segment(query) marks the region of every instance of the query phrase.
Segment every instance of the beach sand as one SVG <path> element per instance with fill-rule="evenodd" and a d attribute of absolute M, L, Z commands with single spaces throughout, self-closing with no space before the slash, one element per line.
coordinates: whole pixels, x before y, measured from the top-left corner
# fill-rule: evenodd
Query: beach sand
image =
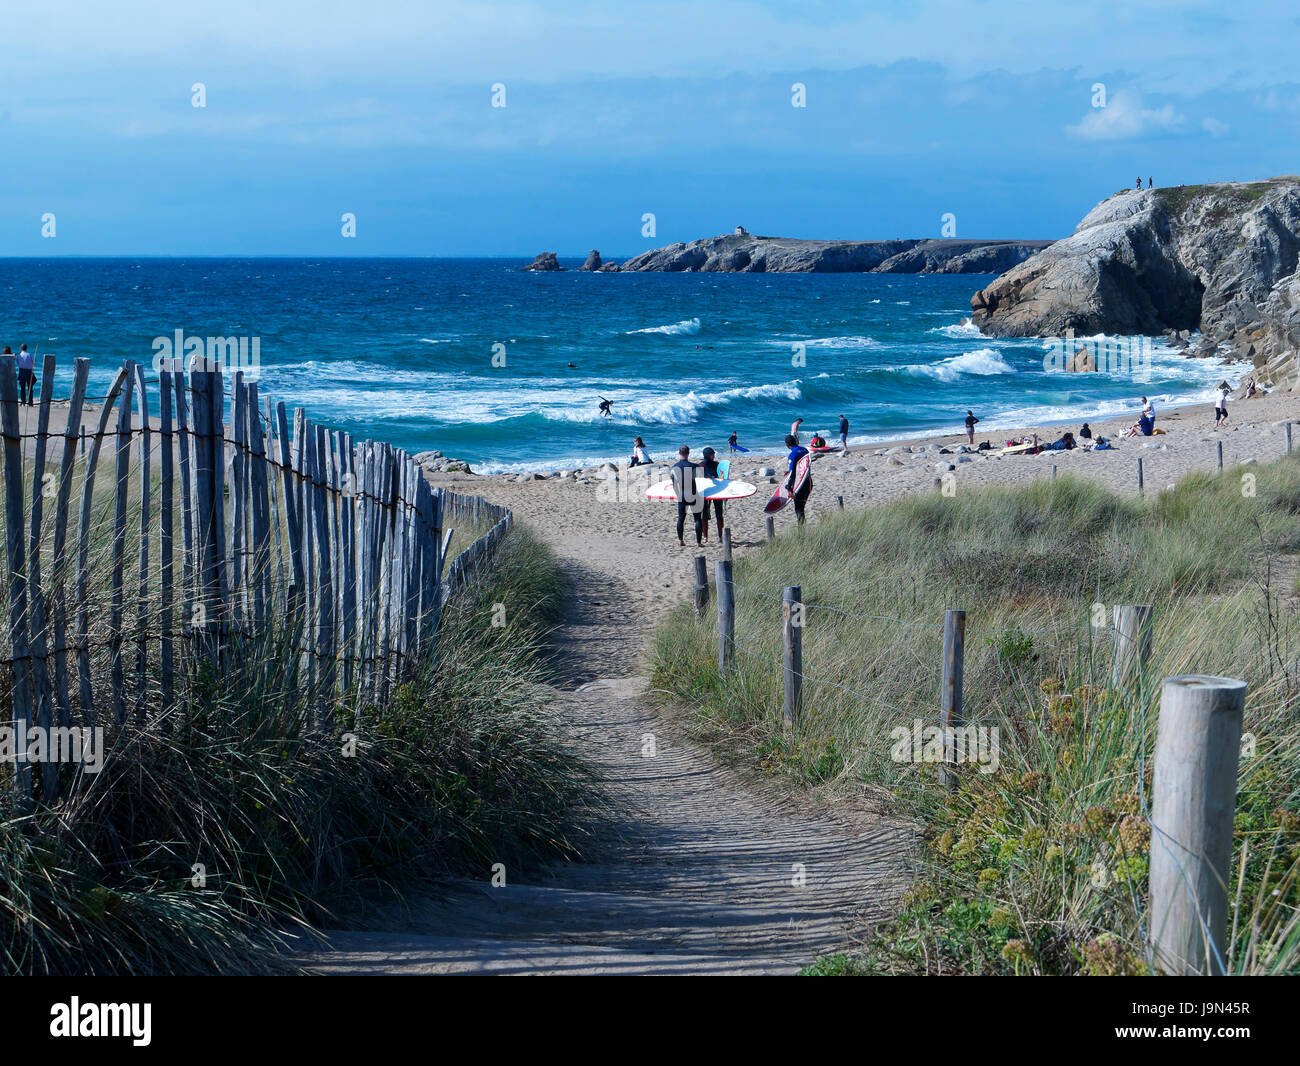
<path fill-rule="evenodd" d="M 1137 458 L 1142 458 L 1145 491 L 1152 495 L 1191 471 L 1214 471 L 1221 441 L 1225 470 L 1249 460 L 1266 461 L 1285 454 L 1285 422 L 1300 415 L 1300 398 L 1281 392 L 1229 403 L 1230 422 L 1216 432 L 1212 407 L 1204 404 L 1157 412 L 1156 425 L 1164 435 L 1120 439 L 1133 419 L 1091 423 L 1094 432 L 1114 443 L 1114 451 L 1088 452 L 1080 450 L 997 457 L 958 454 L 964 434 L 878 442 L 818 458 L 813 465 L 814 488 L 808 507 L 809 522 L 837 506 L 841 495 L 846 509 L 859 509 L 914 493 L 940 491 L 935 482 L 952 462 L 952 491 L 993 484 L 1019 484 L 1057 472 L 1095 478 L 1122 495 L 1137 495 Z M 694 555 L 705 554 L 711 560 L 722 557 L 717 531 L 703 550 L 696 548 L 688 521 L 685 548 L 676 544 L 674 503 L 644 499 L 644 487 L 667 477 L 667 462 L 659 462 L 643 474 L 640 468 L 616 482 L 591 477 L 512 481 L 501 475 L 429 474 L 432 483 L 473 492 L 512 509 L 517 518 L 537 528 L 578 582 L 577 594 L 590 623 L 582 628 L 584 676 L 602 676 L 593 660 L 616 656 L 623 669 L 636 669 L 655 620 L 691 593 Z M 784 455 L 750 454 L 733 457 L 732 476 L 756 484 L 756 495 L 726 506 L 735 556 L 759 549 L 764 541 L 764 505 L 779 479 L 754 475 L 762 466 L 785 472 Z M 1047 443 L 1078 427 L 1057 424 L 976 433 L 976 444 L 986 439 L 998 450 L 1007 440 L 1036 433 Z M 792 506 L 775 515 L 778 536 L 795 525 Z M 875 452 L 909 447 L 885 456 Z"/>

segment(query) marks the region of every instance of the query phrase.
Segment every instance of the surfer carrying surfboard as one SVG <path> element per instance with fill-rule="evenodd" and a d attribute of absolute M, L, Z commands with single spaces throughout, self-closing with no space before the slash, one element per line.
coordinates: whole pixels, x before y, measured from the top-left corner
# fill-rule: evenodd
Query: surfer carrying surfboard
<path fill-rule="evenodd" d="M 722 500 L 711 500 L 704 498 L 701 513 L 703 543 L 707 544 L 709 539 L 710 511 L 711 506 L 716 518 L 716 527 L 719 540 L 721 540 L 724 523 L 724 504 Z M 700 470 L 702 476 L 717 480 L 721 478 L 715 451 L 710 447 L 705 447 L 702 452 L 702 459 Z"/>
<path fill-rule="evenodd" d="M 692 511 L 695 536 L 697 546 L 701 546 L 703 500 L 698 497 L 695 482 L 697 465 L 689 461 L 690 446 L 682 445 L 679 449 L 679 461 L 669 469 L 677 501 L 677 514 L 676 529 L 679 545 L 684 547 L 684 527 L 687 508 Z"/>
<path fill-rule="evenodd" d="M 808 450 L 800 445 L 796 436 L 792 433 L 785 438 L 785 444 L 791 449 L 788 456 L 788 474 L 785 484 L 786 488 L 792 495 L 797 521 L 802 525 L 805 520 L 805 507 L 812 490 L 813 484 L 811 473 L 806 473 L 801 483 L 796 483 L 800 458 L 809 455 Z"/>

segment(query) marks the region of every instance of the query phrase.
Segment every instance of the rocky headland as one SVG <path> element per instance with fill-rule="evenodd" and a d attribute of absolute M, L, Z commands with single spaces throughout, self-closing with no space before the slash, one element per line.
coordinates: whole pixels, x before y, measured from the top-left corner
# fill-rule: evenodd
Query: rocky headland
<path fill-rule="evenodd" d="M 1186 345 L 1193 331 L 1200 331 L 1199 355 L 1223 355 L 1252 362 L 1259 384 L 1290 387 L 1297 383 L 1296 355 L 1300 339 L 1300 176 L 1256 181 L 1120 191 L 1090 211 L 1071 235 L 1017 264 L 972 297 L 972 321 L 988 336 L 1007 337 L 1112 334 L 1164 334 L 1176 345 Z"/>

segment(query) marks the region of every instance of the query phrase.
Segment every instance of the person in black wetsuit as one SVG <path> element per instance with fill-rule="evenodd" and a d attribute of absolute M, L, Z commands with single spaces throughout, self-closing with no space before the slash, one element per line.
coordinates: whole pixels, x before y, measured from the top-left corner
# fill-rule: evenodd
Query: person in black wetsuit
<path fill-rule="evenodd" d="M 689 460 L 689 446 L 684 445 L 679 448 L 680 460 L 670 468 L 670 474 L 677 500 L 677 519 L 676 528 L 679 545 L 684 547 L 684 526 L 687 509 L 691 509 L 697 546 L 701 546 L 702 502 L 697 496 L 695 480 L 698 467 Z"/>
<path fill-rule="evenodd" d="M 721 540 L 724 526 L 724 505 L 722 500 L 703 500 L 701 509 L 703 542 L 707 544 L 709 539 L 710 509 L 712 508 L 715 517 L 718 539 Z M 707 447 L 703 449 L 700 476 L 716 479 L 720 479 L 719 466 L 714 449 Z"/>
<path fill-rule="evenodd" d="M 611 410 L 612 402 L 602 397 L 599 406 L 599 410 L 602 416 L 606 418 L 612 418 L 612 414 Z"/>
<path fill-rule="evenodd" d="M 787 491 L 793 492 L 797 466 L 800 459 L 809 454 L 807 449 L 801 446 L 794 434 L 786 435 L 785 443 L 790 449 L 788 460 L 788 474 L 785 484 Z M 813 479 L 810 472 L 793 498 L 793 502 L 797 521 L 802 525 L 805 520 L 805 508 L 813 486 Z"/>

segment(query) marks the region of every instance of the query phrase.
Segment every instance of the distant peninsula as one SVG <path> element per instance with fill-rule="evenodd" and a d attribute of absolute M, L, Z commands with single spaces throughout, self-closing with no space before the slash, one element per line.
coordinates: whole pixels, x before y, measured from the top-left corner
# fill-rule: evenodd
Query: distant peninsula
<path fill-rule="evenodd" d="M 739 227 L 731 234 L 676 243 L 641 253 L 619 264 L 603 260 L 594 249 L 581 269 L 585 271 L 617 272 L 894 273 L 1003 273 L 1053 243 L 1049 240 L 925 239 L 900 239 L 881 241 L 827 240 L 758 236 Z M 544 271 L 562 269 L 554 252 L 540 254 L 525 270 Z"/>

